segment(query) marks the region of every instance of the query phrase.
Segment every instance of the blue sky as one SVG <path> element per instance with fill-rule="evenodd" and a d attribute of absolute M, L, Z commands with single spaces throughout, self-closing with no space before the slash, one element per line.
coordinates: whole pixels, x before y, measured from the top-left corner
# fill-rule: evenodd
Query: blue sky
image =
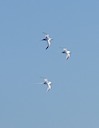
<path fill-rule="evenodd" d="M 53 0 L 48 1 L 46 0 L 38 1 L 40 0 L 27 0 L 29 1 L 21 0 L 1 0 L 0 3 L 0 128 L 7 128 L 50 128 L 99 128 L 99 15 L 99 0 L 85 0 L 81 1 L 77 0 L 72 0 L 68 1 L 64 0 L 59 1 Z M 46 76 L 53 84 L 52 89 L 46 94 L 46 86 L 40 85 L 35 85 L 34 83 L 42 82 L 41 76 Z M 42 32 L 46 32 L 50 34 L 53 39 L 54 39 L 51 46 L 48 50 L 45 50 L 46 46 L 46 42 L 42 42 L 41 40 L 44 36 Z M 71 57 L 67 62 L 59 47 L 67 47 L 71 52 Z"/>

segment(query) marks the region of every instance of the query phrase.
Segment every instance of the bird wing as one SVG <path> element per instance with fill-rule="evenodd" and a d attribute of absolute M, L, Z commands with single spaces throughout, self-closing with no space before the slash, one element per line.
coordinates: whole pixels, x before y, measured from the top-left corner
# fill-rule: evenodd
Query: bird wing
<path fill-rule="evenodd" d="M 44 82 L 48 83 L 48 78 L 47 80 L 45 77 Z"/>
<path fill-rule="evenodd" d="M 49 39 L 47 41 L 49 47 L 51 45 L 51 41 Z"/>
<path fill-rule="evenodd" d="M 66 55 L 66 59 L 69 59 L 70 55 L 69 53 L 67 54 Z"/>
<path fill-rule="evenodd" d="M 48 85 L 47 90 L 48 92 L 51 88 L 51 86 L 48 82 L 47 87 Z"/>
<path fill-rule="evenodd" d="M 67 50 L 67 54 L 70 54 L 72 52 L 68 51 Z"/>

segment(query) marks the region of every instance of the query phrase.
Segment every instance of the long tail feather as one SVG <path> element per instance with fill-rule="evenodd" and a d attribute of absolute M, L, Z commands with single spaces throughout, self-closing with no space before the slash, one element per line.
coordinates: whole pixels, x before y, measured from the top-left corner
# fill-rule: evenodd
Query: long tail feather
<path fill-rule="evenodd" d="M 44 84 L 42 83 L 33 83 L 33 85 L 38 84 Z"/>

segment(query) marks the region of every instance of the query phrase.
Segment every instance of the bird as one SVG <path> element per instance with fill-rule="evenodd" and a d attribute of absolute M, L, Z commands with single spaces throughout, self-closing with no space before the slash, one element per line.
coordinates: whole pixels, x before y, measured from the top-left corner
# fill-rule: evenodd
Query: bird
<path fill-rule="evenodd" d="M 68 49 L 67 51 L 67 48 L 63 48 L 63 49 L 62 53 L 66 54 L 66 59 L 69 59 L 71 55 L 71 53 Z"/>
<path fill-rule="evenodd" d="M 54 39 L 50 37 L 49 34 L 48 34 L 44 32 L 43 33 L 45 34 L 45 38 L 42 39 L 42 41 L 47 41 L 47 45 L 48 44 L 46 48 L 46 50 L 50 47 L 51 43 L 51 41 Z"/>
<path fill-rule="evenodd" d="M 34 83 L 37 84 L 42 84 L 47 85 L 47 91 L 46 89 L 47 93 L 50 89 L 51 91 L 52 86 L 52 82 L 50 81 L 46 78 L 44 78 L 44 82 L 40 83 Z"/>
<path fill-rule="evenodd" d="M 44 79 L 44 80 L 43 84 L 47 85 L 47 92 L 52 88 L 51 84 L 52 86 L 52 82 L 47 79 Z"/>

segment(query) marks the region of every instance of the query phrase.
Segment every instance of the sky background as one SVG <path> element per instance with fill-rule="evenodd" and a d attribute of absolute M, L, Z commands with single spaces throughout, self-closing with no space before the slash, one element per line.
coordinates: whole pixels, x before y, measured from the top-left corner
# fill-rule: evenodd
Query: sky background
<path fill-rule="evenodd" d="M 83 1 L 77 0 L 36 0 L 0 0 L 0 127 L 3 128 L 99 128 L 99 0 L 84 0 Z M 43 81 L 42 76 L 47 77 L 53 83 L 52 88 L 47 94 L 46 91 L 46 85 L 37 85 L 33 83 L 38 83 Z M 45 50 L 47 43 L 40 40 L 44 37 L 43 32 L 47 32 L 54 39 L 50 48 Z M 71 52 L 71 57 L 67 62 L 65 56 L 65 55 L 61 53 L 63 51 L 58 47 L 67 47 Z"/>

